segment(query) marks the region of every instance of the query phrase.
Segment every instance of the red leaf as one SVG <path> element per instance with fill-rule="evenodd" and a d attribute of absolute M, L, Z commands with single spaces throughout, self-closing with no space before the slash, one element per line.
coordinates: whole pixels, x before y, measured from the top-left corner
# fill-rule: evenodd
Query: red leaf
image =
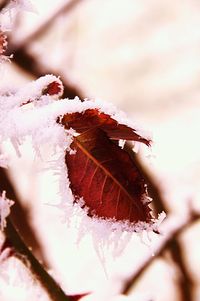
<path fill-rule="evenodd" d="M 106 134 L 101 130 L 97 128 L 88 131 L 74 138 L 71 148 L 75 150 L 75 154 L 70 155 L 67 151 L 65 159 L 68 169 L 69 177 L 73 194 L 78 198 L 83 197 L 85 204 L 88 208 L 88 215 L 119 220 L 128 220 L 131 222 L 144 221 L 148 222 L 151 218 L 150 209 L 147 204 L 143 204 L 142 200 L 146 192 L 144 179 L 127 152 L 122 149 L 108 138 Z"/>
<path fill-rule="evenodd" d="M 54 95 L 61 96 L 63 92 L 63 87 L 61 82 L 57 81 L 54 81 L 50 83 L 40 91 L 41 90 L 38 90 L 38 94 L 36 98 L 34 99 L 29 99 L 25 101 L 20 105 L 23 106 L 27 104 L 31 103 L 35 101 L 38 101 L 42 95 L 48 95 L 52 96 Z"/>
<path fill-rule="evenodd" d="M 82 133 L 92 128 L 96 128 L 98 127 L 104 131 L 105 131 L 108 136 L 112 139 L 120 140 L 119 139 L 138 141 L 150 146 L 150 140 L 144 138 L 136 133 L 135 130 L 123 124 L 119 124 L 117 121 L 110 117 L 110 115 L 104 113 L 100 113 L 98 109 L 87 109 L 84 113 L 76 113 L 66 114 L 60 118 L 59 122 L 67 129 L 72 128 L 78 132 Z"/>
<path fill-rule="evenodd" d="M 81 299 L 83 297 L 89 294 L 90 293 L 86 293 L 84 294 L 80 294 L 68 296 L 69 297 L 71 301 L 77 301 Z"/>
<path fill-rule="evenodd" d="M 58 81 L 54 81 L 48 85 L 42 92 L 42 95 L 47 95 L 47 94 L 52 96 L 53 95 L 59 94 L 63 91 L 63 87 L 62 87 L 61 83 L 57 82 Z"/>

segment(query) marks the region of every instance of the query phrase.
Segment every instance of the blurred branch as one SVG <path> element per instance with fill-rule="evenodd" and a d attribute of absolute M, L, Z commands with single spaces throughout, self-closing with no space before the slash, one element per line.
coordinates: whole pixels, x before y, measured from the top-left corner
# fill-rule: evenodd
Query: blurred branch
<path fill-rule="evenodd" d="M 161 212 L 163 211 L 166 212 L 168 211 L 166 207 L 165 202 L 162 197 L 162 193 L 159 187 L 155 181 L 154 180 L 152 176 L 144 165 L 140 159 L 137 154 L 132 151 L 132 145 L 130 142 L 126 142 L 125 145 L 124 149 L 128 152 L 131 157 L 139 170 L 143 176 L 147 185 L 148 189 L 148 193 L 153 200 L 153 204 L 154 206 L 156 211 L 156 215 Z"/>
<path fill-rule="evenodd" d="M 176 239 L 174 239 L 170 241 L 169 242 L 166 246 L 166 248 L 169 248 L 171 252 L 172 258 L 176 264 L 179 269 L 181 273 L 181 274 L 179 277 L 179 285 L 181 289 L 180 291 L 181 295 L 181 300 L 186 301 L 191 301 L 193 300 L 192 293 L 194 284 L 188 272 L 188 271 L 184 258 L 183 253 L 180 242 Z"/>
<path fill-rule="evenodd" d="M 12 61 L 16 64 L 27 73 L 36 78 L 48 74 L 53 74 L 60 77 L 60 74 L 57 74 L 52 70 L 43 66 L 41 62 L 33 55 L 30 54 L 27 49 L 31 42 L 36 39 L 41 35 L 44 34 L 54 20 L 56 18 L 62 14 L 71 12 L 74 7 L 79 4 L 83 0 L 72 0 L 74 1 L 69 1 L 61 6 L 58 10 L 53 13 L 44 23 L 31 34 L 19 45 L 12 44 L 11 40 L 8 44 L 7 55 L 12 55 L 13 57 Z M 64 91 L 63 98 L 73 98 L 77 96 L 81 99 L 85 98 L 82 91 L 77 87 L 70 83 L 70 80 L 62 79 L 64 87 Z"/>
<path fill-rule="evenodd" d="M 179 240 L 177 240 L 177 235 L 174 236 L 176 237 L 172 237 L 169 242 L 165 246 L 162 252 L 160 252 L 157 256 L 167 249 L 171 252 L 172 258 L 177 266 L 181 274 L 179 278 L 179 289 L 182 296 L 182 301 L 192 301 L 192 291 L 193 285 L 192 280 L 186 268 L 184 257 L 182 253 L 182 248 Z M 162 193 L 156 182 L 154 180 L 152 176 L 148 171 L 143 165 L 138 156 L 133 153 L 131 149 L 131 146 L 128 142 L 125 147 L 128 152 L 129 152 L 130 156 L 134 157 L 134 161 L 139 169 L 143 175 L 148 186 L 148 190 L 150 195 L 153 199 L 153 203 L 154 207 L 158 213 L 163 211 L 166 212 L 168 211 L 163 198 L 162 197 Z M 133 277 L 129 282 L 127 287 L 131 286 L 131 280 L 133 285 L 136 280 L 137 280 L 139 276 L 137 278 Z M 141 270 L 140 275 L 146 268 Z"/>
<path fill-rule="evenodd" d="M 1 168 L 0 169 L 0 190 L 1 192 L 5 190 L 8 198 L 14 200 L 16 205 L 12 208 L 10 216 L 12 220 L 15 224 L 25 239 L 27 244 L 31 247 L 43 263 L 47 266 L 47 264 L 45 261 L 45 257 L 38 239 L 29 221 L 29 216 L 27 208 L 24 208 L 21 203 L 9 178 L 5 169 Z"/>
<path fill-rule="evenodd" d="M 43 287 L 47 292 L 52 301 L 69 301 L 72 299 L 66 295 L 60 287 L 50 275 L 46 272 L 42 266 L 37 260 L 26 245 L 24 243 L 22 239 L 11 222 L 9 218 L 7 220 L 7 225 L 5 229 L 5 233 L 7 238 L 8 238 L 16 252 L 19 254 L 19 258 L 24 262 L 22 263 L 27 263 L 26 265 L 30 270 L 36 277 L 40 282 Z M 28 261 L 24 260 L 25 257 Z"/>
<path fill-rule="evenodd" d="M 159 245 L 156 246 L 154 251 L 155 255 L 156 256 L 152 256 L 151 253 L 148 257 L 147 256 L 143 262 L 132 275 L 124 284 L 122 289 L 122 293 L 127 295 L 129 291 L 137 280 L 139 279 L 142 274 L 151 264 L 157 257 L 161 255 L 166 248 L 170 247 L 171 243 L 176 239 L 178 238 L 178 236 L 200 219 L 200 213 L 198 212 L 191 212 L 189 216 L 184 221 L 180 220 L 182 221 L 177 220 L 177 222 L 175 228 L 170 231 L 167 232 L 168 228 L 170 228 L 170 221 L 166 222 L 166 236 L 162 239 L 160 240 Z M 186 300 L 184 294 L 184 299 L 181 300 Z M 191 299 L 187 299 L 187 301 L 189 300 Z"/>
<path fill-rule="evenodd" d="M 18 45 L 15 46 L 15 49 L 21 49 L 25 48 L 28 44 L 39 38 L 41 36 L 45 34 L 49 29 L 49 28 L 55 20 L 57 18 L 61 15 L 67 14 L 71 13 L 76 6 L 81 2 L 84 0 L 72 0 L 71 1 L 67 1 L 67 2 L 62 4 L 56 11 L 54 11 L 52 15 L 48 16 L 46 20 L 32 33 L 26 38 Z"/>
<path fill-rule="evenodd" d="M 51 74 L 53 73 L 54 75 L 59 77 L 60 75 L 44 67 L 33 55 L 29 54 L 26 50 L 22 48 L 19 49 L 13 52 L 13 57 L 12 61 L 15 63 L 26 72 L 33 76 L 34 78 L 38 78 L 47 74 Z M 82 92 L 78 87 L 74 86 L 68 81 L 66 79 L 62 79 L 62 82 L 64 86 L 64 92 L 63 97 L 66 98 L 73 98 L 77 96 L 81 99 L 85 98 L 82 93 Z"/>
<path fill-rule="evenodd" d="M 143 164 L 141 160 L 132 150 L 132 144 L 131 144 L 128 142 L 126 142 L 125 147 L 125 149 L 133 159 L 134 162 L 140 171 L 144 178 L 146 183 L 147 183 L 148 191 L 149 195 L 151 196 L 153 200 L 153 204 L 156 211 L 156 215 L 161 212 L 163 211 L 167 213 L 168 211 L 167 206 L 166 208 L 165 202 L 162 197 L 162 192 L 153 177 L 147 169 Z"/>

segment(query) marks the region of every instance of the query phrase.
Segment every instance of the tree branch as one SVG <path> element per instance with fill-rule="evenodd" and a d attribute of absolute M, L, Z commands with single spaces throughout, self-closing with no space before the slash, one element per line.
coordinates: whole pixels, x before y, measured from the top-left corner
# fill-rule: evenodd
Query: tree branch
<path fill-rule="evenodd" d="M 28 73 L 36 79 L 47 74 L 51 74 L 53 73 L 54 75 L 59 77 L 60 75 L 55 73 L 54 71 L 50 70 L 42 65 L 33 55 L 29 54 L 26 50 L 22 48 L 17 50 L 13 52 L 13 57 L 12 61 L 16 64 L 22 69 L 26 72 Z M 64 86 L 64 92 L 63 97 L 66 98 L 73 98 L 77 96 L 81 99 L 82 99 L 86 98 L 84 97 L 82 92 L 78 87 L 74 86 L 68 81 L 66 79 L 62 79 L 62 82 Z"/>
<path fill-rule="evenodd" d="M 181 296 L 181 300 L 184 301 L 192 301 L 193 299 L 192 293 L 194 285 L 194 284 L 188 272 L 188 270 L 186 266 L 183 254 L 183 251 L 181 247 L 181 243 L 177 240 L 179 239 L 173 239 L 166 245 L 166 249 L 170 249 L 173 261 L 174 261 L 179 269 L 180 273 L 181 273 L 179 277 L 179 284 Z"/>
<path fill-rule="evenodd" d="M 181 274 L 179 278 L 179 282 L 178 284 L 181 296 L 183 301 L 192 301 L 192 295 L 193 283 L 185 264 L 184 257 L 182 253 L 182 249 L 180 241 L 177 238 L 177 236 L 171 238 L 169 242 L 167 243 L 163 249 L 157 256 L 162 254 L 168 248 L 171 254 L 171 255 Z M 143 175 L 148 186 L 148 190 L 150 195 L 153 199 L 153 203 L 154 207 L 158 213 L 163 211 L 166 212 L 168 211 L 164 200 L 162 197 L 162 193 L 154 180 L 152 176 L 143 165 L 137 155 L 132 152 L 131 146 L 128 142 L 125 147 L 128 152 L 129 152 L 130 156 L 134 157 L 134 161 L 139 169 Z M 139 273 L 137 277 L 133 276 L 127 283 L 127 288 L 124 289 L 125 291 L 129 289 L 134 283 L 148 266 L 144 267 Z"/>
<path fill-rule="evenodd" d="M 150 255 L 145 259 L 141 265 L 139 265 L 137 269 L 132 275 L 124 284 L 122 290 L 121 290 L 123 294 L 128 294 L 134 283 L 139 279 L 142 274 L 151 264 L 157 257 L 161 255 L 166 248 L 170 247 L 170 245 L 173 241 L 173 240 L 177 239 L 180 234 L 182 233 L 194 223 L 198 221 L 200 218 L 200 213 L 198 212 L 191 212 L 191 214 L 183 221 L 178 221 L 177 219 L 176 227 L 170 231 L 169 232 L 170 226 L 170 220 L 168 217 L 168 223 L 166 222 L 165 221 L 166 235 L 154 249 L 155 256 Z"/>

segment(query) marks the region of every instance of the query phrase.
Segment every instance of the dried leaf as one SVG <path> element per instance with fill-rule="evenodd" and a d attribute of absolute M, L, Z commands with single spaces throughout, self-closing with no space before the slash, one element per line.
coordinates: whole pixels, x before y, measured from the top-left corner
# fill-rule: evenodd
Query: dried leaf
<path fill-rule="evenodd" d="M 143 143 L 149 146 L 151 141 L 137 134 L 135 130 L 123 124 L 120 124 L 109 115 L 104 113 L 100 113 L 98 109 L 88 109 L 84 112 L 80 113 L 76 113 L 66 114 L 60 118 L 59 122 L 67 129 L 72 128 L 78 132 L 78 133 L 82 133 L 92 128 L 96 128 L 98 127 L 104 131 L 105 131 L 108 136 L 112 139 L 118 140 L 121 139 L 127 140 L 138 141 Z"/>
<path fill-rule="evenodd" d="M 129 220 L 130 222 L 145 221 L 147 222 L 151 219 L 150 208 L 142 202 L 146 194 L 146 188 L 144 179 L 127 152 L 123 150 L 117 145 L 109 139 L 105 132 L 97 128 L 88 131 L 74 138 L 71 147 L 75 151 L 73 155 L 66 152 L 65 158 L 68 169 L 69 178 L 71 183 L 71 188 L 74 195 L 78 198 L 83 197 L 85 205 L 88 209 L 88 215 L 119 220 Z"/>

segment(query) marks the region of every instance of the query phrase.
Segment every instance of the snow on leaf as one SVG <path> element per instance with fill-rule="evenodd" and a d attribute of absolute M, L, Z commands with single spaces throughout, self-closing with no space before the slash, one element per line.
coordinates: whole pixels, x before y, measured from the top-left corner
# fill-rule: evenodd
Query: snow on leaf
<path fill-rule="evenodd" d="M 38 157 L 41 158 L 41 154 L 40 150 L 48 144 L 49 156 L 54 153 L 58 159 L 47 168 L 53 169 L 58 176 L 59 186 L 59 199 L 56 197 L 64 218 L 72 223 L 75 216 L 82 230 L 83 234 L 88 232 L 97 233 L 97 241 L 103 235 L 105 242 L 112 231 L 112 238 L 115 232 L 118 238 L 125 230 L 127 233 L 140 232 L 144 230 L 151 231 L 157 229 L 156 220 L 151 218 L 150 211 L 147 204 L 143 199 L 147 199 L 145 183 L 142 176 L 134 166 L 133 162 L 129 162 L 134 176 L 129 182 L 129 176 L 125 171 L 127 162 L 124 164 L 123 156 L 128 156 L 124 150 L 121 154 L 121 148 L 118 147 L 116 141 L 112 141 L 108 135 L 115 134 L 115 140 L 131 133 L 133 141 L 135 139 L 137 144 L 149 144 L 150 138 L 120 111 L 111 104 L 96 100 L 86 100 L 82 101 L 77 97 L 73 99 L 62 99 L 55 101 L 59 94 L 52 95 L 51 84 L 57 83 L 61 83 L 60 79 L 52 75 L 46 75 L 24 86 L 13 94 L 8 94 L 0 96 L 0 137 L 1 144 L 10 140 L 16 150 L 20 152 L 20 146 L 27 137 L 31 138 L 33 149 Z M 114 184 L 112 189 L 123 186 L 123 196 L 127 195 L 127 201 L 123 199 L 120 192 L 119 199 L 120 201 L 109 204 L 109 209 L 105 220 L 101 211 L 106 209 L 100 205 L 96 214 L 91 208 L 90 213 L 94 218 L 89 217 L 86 210 L 81 209 L 83 206 L 88 207 L 87 198 L 83 194 L 82 203 L 76 201 L 73 195 L 75 188 L 71 190 L 73 182 L 70 177 L 70 168 L 66 166 L 67 156 L 70 156 L 70 161 L 74 157 L 79 149 L 78 144 L 78 140 L 85 135 L 85 132 L 78 136 L 72 126 L 69 130 L 61 121 L 63 117 L 67 118 L 71 115 L 78 113 L 84 116 L 83 120 L 89 111 L 88 122 L 90 124 L 89 117 L 93 119 L 90 131 L 92 132 L 97 131 L 102 133 L 98 137 L 104 137 L 108 146 L 115 149 L 115 162 L 120 163 L 120 167 L 116 167 L 119 179 L 114 175 L 115 180 L 113 182 L 113 175 L 108 176 L 109 172 L 105 172 L 100 165 L 96 165 L 98 172 L 101 170 L 101 175 L 105 175 Z M 109 197 L 105 189 L 108 185 L 108 181 L 102 191 L 106 196 L 106 201 Z M 76 171 L 80 169 L 80 161 L 78 166 L 74 164 L 74 177 Z M 32 105 L 21 105 L 28 100 L 31 100 Z M 117 209 L 117 203 L 124 209 Z M 97 126 L 94 126 L 94 120 L 97 120 Z M 98 192 L 98 181 L 96 181 L 97 190 Z M 83 151 L 82 156 L 87 155 Z M 124 178 L 121 181 L 122 173 Z M 59 87 L 56 84 L 55 89 Z"/>
<path fill-rule="evenodd" d="M 143 200 L 146 194 L 146 185 L 143 177 L 130 157 L 127 152 L 123 150 L 108 138 L 104 132 L 98 128 L 94 128 L 83 133 L 75 138 L 70 148 L 75 150 L 74 154 L 70 154 L 66 151 L 66 162 L 68 169 L 68 173 L 71 184 L 70 184 L 73 194 L 79 198 L 83 197 L 89 216 L 97 216 L 101 218 L 118 220 L 116 221 L 126 220 L 134 223 L 140 221 L 149 222 L 151 219 L 150 209 L 147 204 L 144 204 Z"/>
<path fill-rule="evenodd" d="M 39 100 L 41 100 L 42 96 L 48 95 L 55 99 L 55 100 L 61 97 L 63 93 L 63 85 L 59 78 L 56 77 L 52 75 L 46 75 L 31 83 L 26 86 L 26 88 L 22 89 L 18 92 L 16 96 L 20 95 L 20 98 L 25 97 L 23 98 L 28 98 L 22 102 L 21 106 L 34 102 L 35 103 Z"/>
<path fill-rule="evenodd" d="M 128 126 L 119 123 L 108 114 L 101 112 L 97 109 L 87 109 L 86 111 L 81 113 L 77 112 L 76 113 L 66 114 L 61 118 L 59 120 L 60 123 L 63 124 L 66 129 L 68 129 L 71 127 L 77 131 L 77 132 L 82 133 L 92 128 L 98 127 L 105 131 L 110 138 L 117 140 L 121 139 L 125 140 L 138 141 L 143 143 L 149 146 L 151 141 L 143 137 L 136 133 L 136 131 Z"/>

